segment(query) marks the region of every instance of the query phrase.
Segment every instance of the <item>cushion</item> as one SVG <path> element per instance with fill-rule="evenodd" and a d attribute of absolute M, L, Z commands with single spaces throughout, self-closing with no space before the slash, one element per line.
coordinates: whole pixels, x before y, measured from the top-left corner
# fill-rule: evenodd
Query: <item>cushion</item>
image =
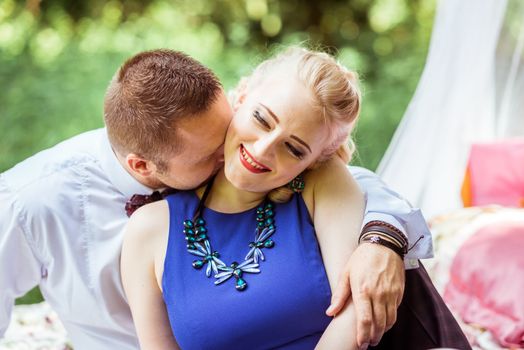
<path fill-rule="evenodd" d="M 513 207 L 524 207 L 524 139 L 501 140 L 495 143 L 477 144 L 472 145 L 465 177 L 462 188 L 462 198 L 465 207 L 496 204 Z"/>
<path fill-rule="evenodd" d="M 481 228 L 468 239 L 464 243 L 459 249 L 452 262 L 450 272 L 450 278 L 444 292 L 444 299 L 450 306 L 465 322 L 477 324 L 491 331 L 498 341 L 503 345 L 509 347 L 524 347 L 524 217 L 521 221 L 508 221 L 489 224 Z"/>

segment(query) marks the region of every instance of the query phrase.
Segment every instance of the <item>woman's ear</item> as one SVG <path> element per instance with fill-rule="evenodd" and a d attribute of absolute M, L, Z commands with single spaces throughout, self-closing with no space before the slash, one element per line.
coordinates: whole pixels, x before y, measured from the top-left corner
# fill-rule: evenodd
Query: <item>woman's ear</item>
<path fill-rule="evenodd" d="M 306 167 L 305 171 L 313 170 L 317 169 L 322 166 L 333 157 L 325 157 L 324 154 L 320 154 L 311 164 Z"/>
<path fill-rule="evenodd" d="M 247 89 L 247 85 L 248 79 L 244 77 L 245 78 L 241 78 L 236 88 L 235 89 L 234 94 L 235 94 L 232 107 L 234 112 L 236 113 L 237 111 L 244 102 L 246 97 Z"/>
<path fill-rule="evenodd" d="M 320 167 L 325 161 L 317 161 L 319 160 L 315 161 L 306 168 L 306 171 L 313 170 L 314 170 Z"/>

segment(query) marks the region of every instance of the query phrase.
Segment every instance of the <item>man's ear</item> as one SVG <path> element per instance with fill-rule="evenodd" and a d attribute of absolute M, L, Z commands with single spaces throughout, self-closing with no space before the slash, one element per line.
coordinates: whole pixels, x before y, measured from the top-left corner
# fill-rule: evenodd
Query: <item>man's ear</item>
<path fill-rule="evenodd" d="M 125 161 L 128 168 L 131 171 L 135 174 L 143 178 L 147 178 L 156 172 L 156 168 L 155 164 L 151 161 L 145 159 L 134 153 L 131 153 L 126 156 Z"/>

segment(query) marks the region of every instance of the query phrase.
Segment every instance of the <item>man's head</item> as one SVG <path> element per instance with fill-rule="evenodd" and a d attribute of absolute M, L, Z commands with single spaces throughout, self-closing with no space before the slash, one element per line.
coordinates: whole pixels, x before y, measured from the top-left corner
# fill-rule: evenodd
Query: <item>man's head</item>
<path fill-rule="evenodd" d="M 132 176 L 142 183 L 153 188 L 166 186 L 183 189 L 196 187 L 210 177 L 219 167 L 223 157 L 223 143 L 226 131 L 232 116 L 232 112 L 218 78 L 206 67 L 183 53 L 170 50 L 156 50 L 140 53 L 127 60 L 116 73 L 111 82 L 106 93 L 104 107 L 104 117 L 110 141 L 117 156 Z"/>

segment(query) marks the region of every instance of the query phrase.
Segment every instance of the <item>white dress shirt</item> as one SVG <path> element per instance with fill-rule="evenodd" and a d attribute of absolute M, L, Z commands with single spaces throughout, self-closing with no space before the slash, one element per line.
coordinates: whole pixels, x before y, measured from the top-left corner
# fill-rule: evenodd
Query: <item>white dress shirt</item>
<path fill-rule="evenodd" d="M 142 185 L 130 176 L 117 160 L 111 148 L 104 128 L 81 134 L 33 156 L 0 175 L 0 336 L 4 333 L 8 325 L 15 298 L 23 295 L 35 285 L 39 286 L 43 295 L 60 317 L 76 350 L 139 349 L 138 342 L 120 278 L 119 263 L 123 229 L 126 222 L 125 203 L 133 194 L 150 194 L 152 190 Z M 426 236 L 408 255 L 413 258 L 430 258 L 432 250 L 430 233 L 420 213 L 393 193 L 387 190 L 374 174 L 363 169 L 351 169 L 357 180 L 367 191 L 366 222 L 376 219 L 386 221 L 409 233 L 409 238 Z"/>

